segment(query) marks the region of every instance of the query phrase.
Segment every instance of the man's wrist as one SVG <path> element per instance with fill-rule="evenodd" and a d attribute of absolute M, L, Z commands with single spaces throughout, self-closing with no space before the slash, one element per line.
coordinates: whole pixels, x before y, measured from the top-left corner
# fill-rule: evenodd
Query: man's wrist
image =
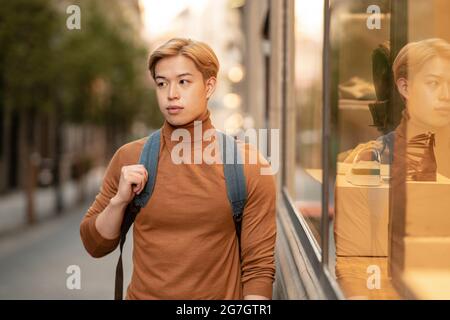
<path fill-rule="evenodd" d="M 117 195 L 110 199 L 110 205 L 115 208 L 122 209 L 123 209 L 127 206 L 127 202 L 122 200 L 123 199 L 118 198 Z"/>

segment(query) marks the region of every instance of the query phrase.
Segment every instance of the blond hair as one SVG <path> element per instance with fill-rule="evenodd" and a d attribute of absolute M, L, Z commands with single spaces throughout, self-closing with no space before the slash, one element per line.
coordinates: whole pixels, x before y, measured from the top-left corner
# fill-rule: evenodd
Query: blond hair
<path fill-rule="evenodd" d="M 408 76 L 413 76 L 426 62 L 435 57 L 440 57 L 450 59 L 450 44 L 445 40 L 437 38 L 433 38 L 416 42 L 412 42 L 406 45 L 401 49 L 393 63 L 394 82 L 398 82 L 396 81 L 401 78 L 408 79 Z"/>
<path fill-rule="evenodd" d="M 171 57 L 179 55 L 185 56 L 193 61 L 199 71 L 203 74 L 204 81 L 212 77 L 216 77 L 219 69 L 219 62 L 213 50 L 205 43 L 183 38 L 173 38 L 162 45 L 155 50 L 153 52 L 150 56 L 148 66 L 152 76 L 155 80 L 155 71 L 157 63 L 162 59 L 167 57 Z"/>

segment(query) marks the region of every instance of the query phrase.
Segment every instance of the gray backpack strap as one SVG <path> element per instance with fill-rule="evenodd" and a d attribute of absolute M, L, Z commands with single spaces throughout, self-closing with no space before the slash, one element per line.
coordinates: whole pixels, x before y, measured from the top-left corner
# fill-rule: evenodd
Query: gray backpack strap
<path fill-rule="evenodd" d="M 160 129 L 151 134 L 144 146 L 143 150 L 140 157 L 139 164 L 144 165 L 148 173 L 148 180 L 144 188 L 141 193 L 134 198 L 135 204 L 141 208 L 145 206 L 152 195 L 156 179 L 159 156 L 160 146 Z"/>
<path fill-rule="evenodd" d="M 144 165 L 148 173 L 148 180 L 142 192 L 138 195 L 127 205 L 121 227 L 120 238 L 120 254 L 116 268 L 115 291 L 115 300 L 122 300 L 123 292 L 123 274 L 122 253 L 124 244 L 126 240 L 126 235 L 134 221 L 141 208 L 146 205 L 152 194 L 156 178 L 160 146 L 160 130 L 157 130 L 149 136 L 145 144 L 141 153 L 139 163 Z"/>
<path fill-rule="evenodd" d="M 218 135 L 217 135 L 221 152 L 221 158 L 223 165 L 228 198 L 232 208 L 237 237 L 238 237 L 239 253 L 241 253 L 241 243 L 240 241 L 243 213 L 247 198 L 246 181 L 245 182 L 244 168 L 241 154 L 236 141 L 233 137 L 229 136 L 222 132 L 217 131 Z"/>

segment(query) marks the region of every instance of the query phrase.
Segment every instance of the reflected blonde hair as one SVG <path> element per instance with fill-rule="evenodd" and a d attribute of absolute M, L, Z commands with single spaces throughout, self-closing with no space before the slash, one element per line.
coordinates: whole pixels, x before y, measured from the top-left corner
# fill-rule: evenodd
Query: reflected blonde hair
<path fill-rule="evenodd" d="M 173 38 L 162 45 L 155 50 L 153 52 L 150 56 L 148 66 L 152 76 L 155 80 L 155 71 L 157 63 L 162 59 L 180 55 L 184 56 L 192 60 L 198 69 L 202 74 L 205 81 L 211 77 L 216 77 L 219 69 L 219 61 L 213 50 L 205 43 L 183 38 Z"/>
<path fill-rule="evenodd" d="M 414 76 L 426 62 L 435 57 L 440 57 L 450 59 L 450 44 L 445 40 L 437 38 L 432 38 L 416 42 L 412 42 L 406 45 L 401 49 L 393 63 L 394 82 L 397 82 L 397 80 L 403 78 L 408 80 L 408 76 Z"/>

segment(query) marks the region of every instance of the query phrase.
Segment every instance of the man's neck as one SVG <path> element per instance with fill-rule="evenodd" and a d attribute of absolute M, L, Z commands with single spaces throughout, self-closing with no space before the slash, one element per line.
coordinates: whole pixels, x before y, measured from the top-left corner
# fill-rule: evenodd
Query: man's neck
<path fill-rule="evenodd" d="M 202 143 L 206 130 L 215 129 L 211 122 L 209 109 L 206 109 L 201 115 L 197 117 L 192 121 L 183 125 L 177 126 L 172 125 L 166 120 L 163 125 L 162 132 L 165 141 L 170 150 L 176 145 L 180 143 L 186 144 L 191 144 L 193 148 L 200 147 L 205 147 L 206 143 Z M 186 130 L 188 134 L 188 140 L 185 140 Z M 175 141 L 171 141 L 174 135 Z M 195 142 L 201 142 L 198 144 Z"/>
<path fill-rule="evenodd" d="M 436 133 L 437 129 L 426 125 L 416 120 L 411 118 L 407 123 L 407 141 L 408 141 L 412 138 L 420 134 L 429 133 L 427 132 Z"/>

